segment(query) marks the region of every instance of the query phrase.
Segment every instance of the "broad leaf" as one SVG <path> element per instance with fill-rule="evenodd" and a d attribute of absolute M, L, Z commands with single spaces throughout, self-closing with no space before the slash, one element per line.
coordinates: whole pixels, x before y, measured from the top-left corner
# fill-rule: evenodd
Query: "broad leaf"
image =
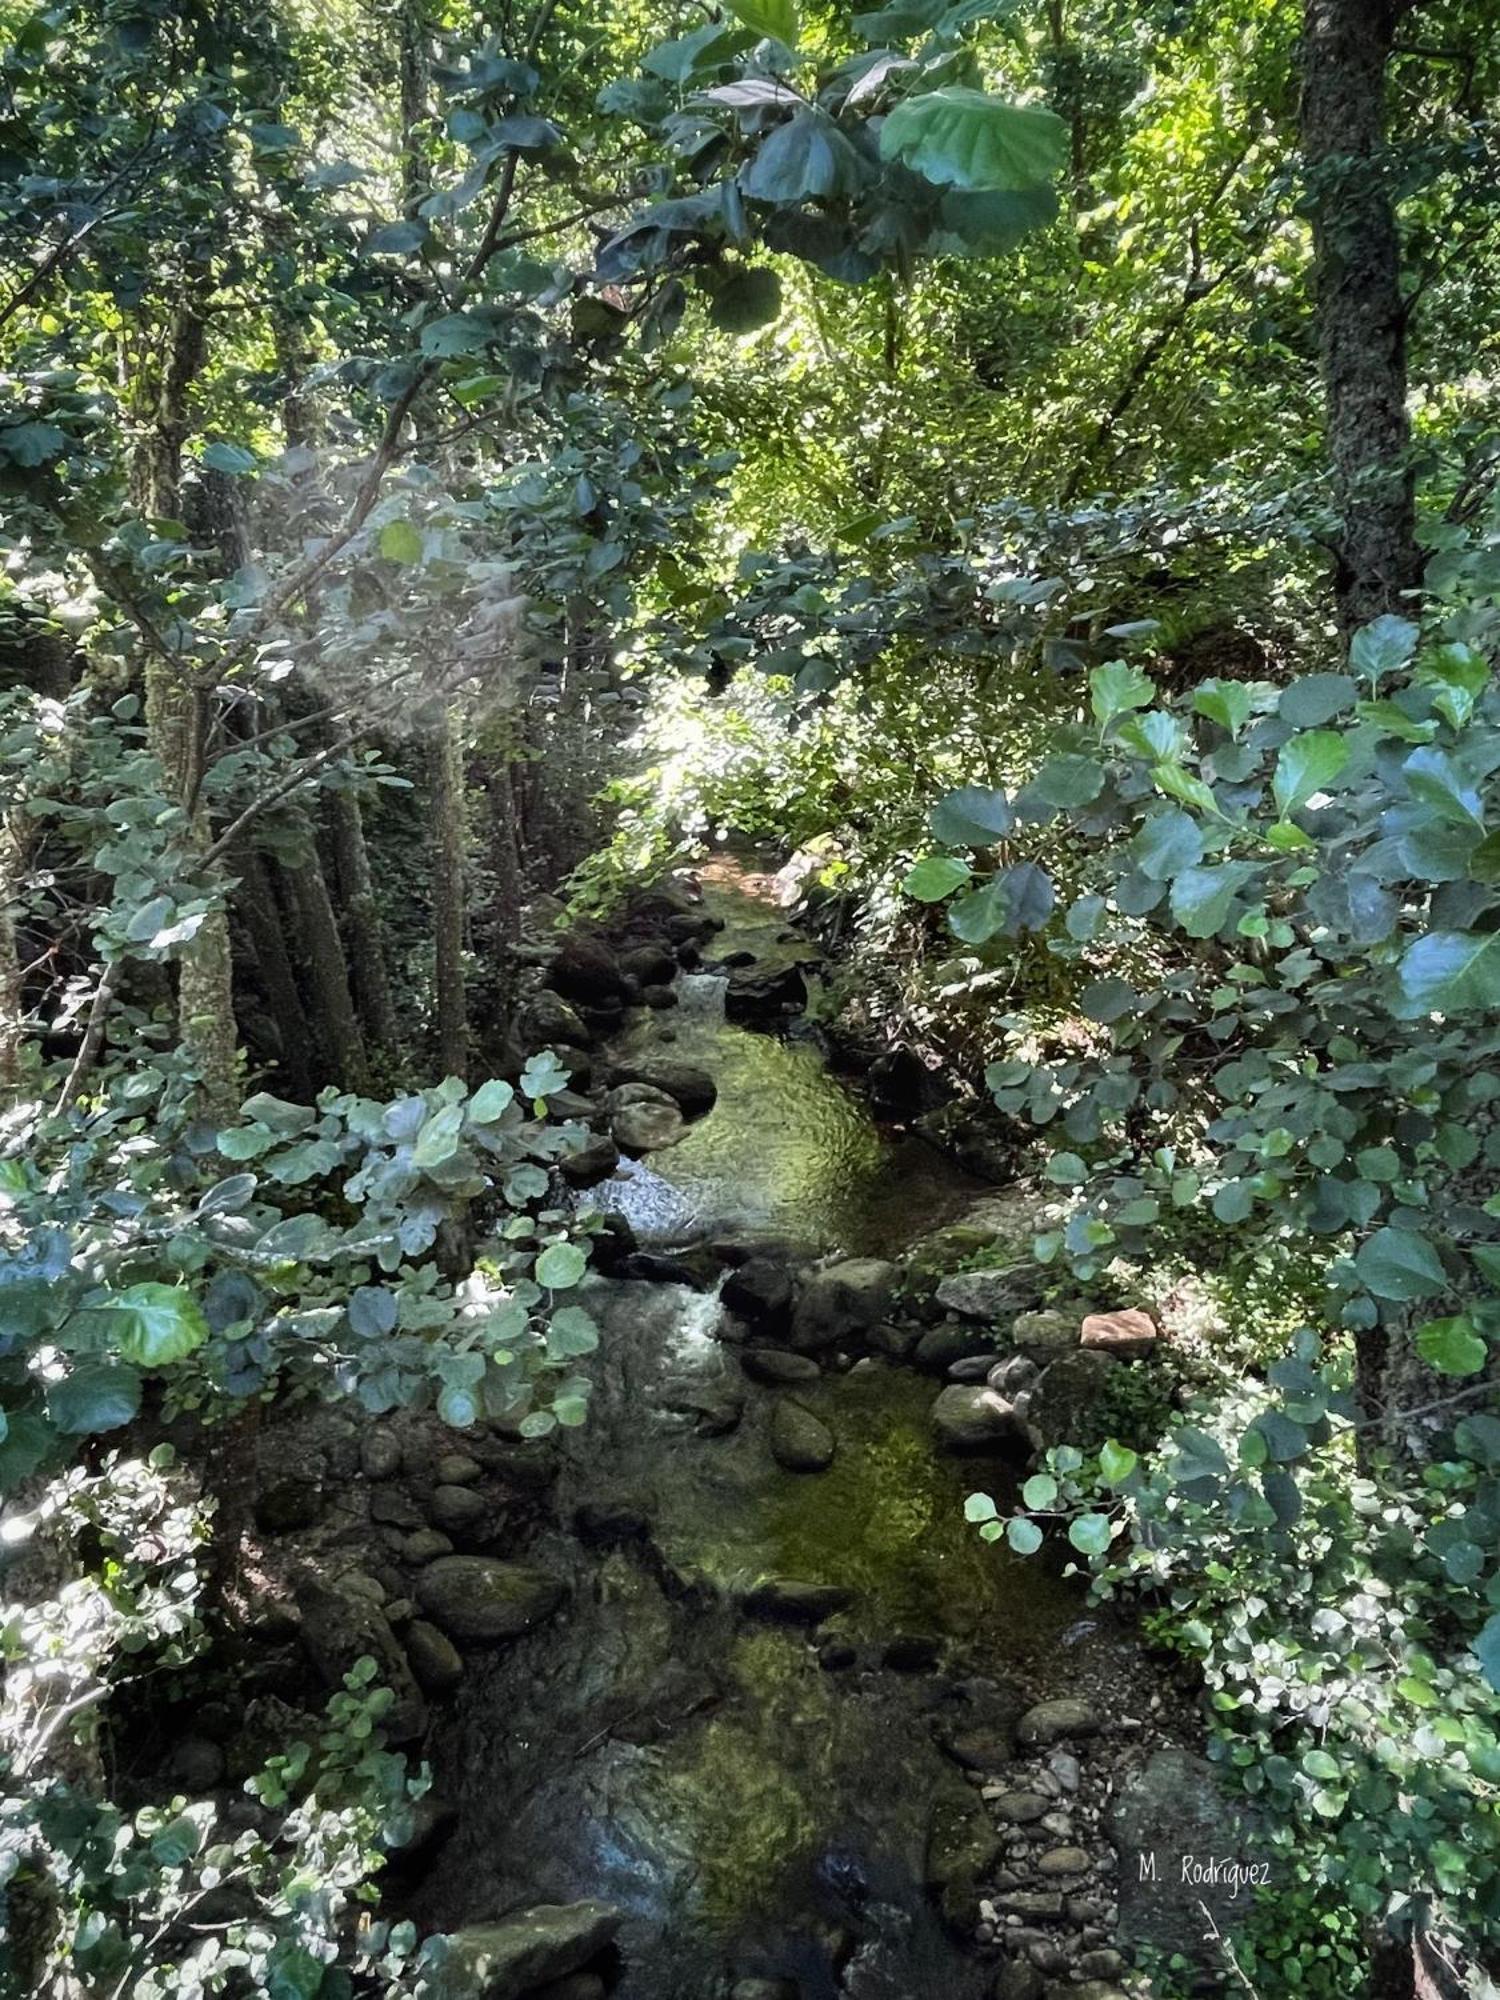
<path fill-rule="evenodd" d="M 1446 1289 L 1447 1280 L 1441 1263 L 1427 1238 L 1415 1231 L 1389 1225 L 1378 1230 L 1361 1244 L 1353 1261 L 1362 1283 L 1378 1298 L 1396 1301 L 1411 1301 Z"/>
<path fill-rule="evenodd" d="M 730 11 L 757 36 L 778 40 L 790 47 L 795 47 L 799 34 L 799 23 L 795 0 L 727 0 Z"/>
<path fill-rule="evenodd" d="M 111 1316 L 115 1349 L 127 1360 L 144 1369 L 168 1365 L 193 1352 L 208 1338 L 208 1327 L 195 1298 L 186 1288 L 156 1283 L 143 1283 L 130 1287 L 107 1300 L 102 1309 Z"/>
<path fill-rule="evenodd" d="M 971 879 L 970 866 L 960 857 L 945 855 L 932 855 L 916 863 L 908 872 L 901 885 L 903 893 L 921 902 L 932 903 L 942 900 Z"/>
<path fill-rule="evenodd" d="M 933 183 L 970 190 L 1017 191 L 1046 185 L 1063 166 L 1068 154 L 1068 126 L 1053 113 L 1037 106 L 1021 107 L 963 86 L 953 86 L 905 99 L 885 118 L 879 146 L 884 159 L 898 159 Z"/>
<path fill-rule="evenodd" d="M 1348 764 L 1350 753 L 1348 741 L 1335 731 L 1312 730 L 1294 737 L 1280 749 L 1271 788 L 1282 819 L 1288 818 L 1306 804 L 1310 798 L 1336 780 Z"/>
<path fill-rule="evenodd" d="M 1434 932 L 1417 940 L 1407 951 L 1399 966 L 1399 980 L 1402 993 L 1412 1011 L 1453 1013 L 1500 1008 L 1500 932 Z"/>
<path fill-rule="evenodd" d="M 1013 815 L 1005 793 L 997 789 L 978 786 L 965 786 L 948 794 L 933 807 L 928 819 L 934 838 L 949 845 L 989 846 L 1009 832 L 1013 823 Z"/>

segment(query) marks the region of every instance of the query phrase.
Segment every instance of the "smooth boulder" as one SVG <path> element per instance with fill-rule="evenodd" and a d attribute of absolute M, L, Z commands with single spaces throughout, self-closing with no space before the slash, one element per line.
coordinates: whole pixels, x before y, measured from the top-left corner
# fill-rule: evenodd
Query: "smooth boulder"
<path fill-rule="evenodd" d="M 803 1283 L 792 1317 L 792 1346 L 807 1352 L 859 1341 L 886 1317 L 897 1274 L 895 1265 L 885 1259 L 849 1259 L 811 1272 Z"/>
<path fill-rule="evenodd" d="M 654 1057 L 648 1060 L 624 1066 L 615 1072 L 615 1081 L 620 1084 L 641 1083 L 660 1091 L 675 1102 L 686 1117 L 693 1119 L 703 1116 L 713 1108 L 718 1094 L 716 1082 L 708 1071 L 694 1064 L 673 1058 Z"/>
<path fill-rule="evenodd" d="M 931 1408 L 931 1419 L 940 1447 L 955 1452 L 976 1452 L 1009 1448 L 1027 1450 L 1031 1442 L 1025 1422 L 1009 1400 L 984 1384 L 953 1383 L 941 1391 Z"/>
<path fill-rule="evenodd" d="M 415 1596 L 430 1619 L 453 1639 L 485 1644 L 518 1636 L 552 1616 L 564 1599 L 564 1586 L 556 1577 L 534 1566 L 481 1556 L 454 1555 L 439 1558 L 422 1569 L 415 1582 Z"/>
<path fill-rule="evenodd" d="M 563 1977 L 583 1966 L 614 1938 L 622 1920 L 620 1911 L 594 1900 L 564 1905 L 538 1905 L 514 1912 L 497 1923 L 467 1927 L 442 1939 L 432 1962 L 435 2000 L 517 2000 L 538 1986 Z"/>
<path fill-rule="evenodd" d="M 801 1473 L 814 1473 L 826 1470 L 834 1458 L 836 1447 L 834 1435 L 827 1425 L 811 1411 L 790 1397 L 782 1397 L 776 1404 L 772 1413 L 769 1434 L 771 1452 L 777 1463 L 786 1470 Z"/>

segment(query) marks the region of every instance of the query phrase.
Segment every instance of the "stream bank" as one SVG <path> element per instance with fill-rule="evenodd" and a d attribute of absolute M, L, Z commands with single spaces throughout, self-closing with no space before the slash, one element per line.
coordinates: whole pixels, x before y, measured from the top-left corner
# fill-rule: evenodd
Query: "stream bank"
<path fill-rule="evenodd" d="M 1119 1876 L 1116 1846 L 1169 1849 L 1187 1788 L 1207 1786 L 1187 1749 L 1181 1701 L 1134 1636 L 1046 1562 L 982 1543 L 962 1511 L 975 1485 L 1004 1500 L 1043 1438 L 1052 1441 L 1149 1340 L 1085 1347 L 1078 1312 L 1047 1305 L 1024 1248 L 1031 1224 L 1023 1203 L 973 1180 L 918 1139 L 881 1129 L 797 1029 L 814 954 L 748 880 L 721 869 L 706 895 L 673 883 L 638 899 L 620 931 L 551 947 L 520 1024 L 525 1042 L 560 1048 L 592 1135 L 571 1167 L 575 1203 L 602 1219 L 587 1302 L 602 1330 L 587 1426 L 530 1444 L 495 1426 L 459 1437 L 412 1413 L 367 1428 L 356 1447 L 359 1475 L 283 1559 L 316 1557 L 321 1581 L 297 1593 L 301 1642 L 330 1680 L 359 1652 L 375 1652 L 397 1692 L 400 1732 L 431 1759 L 436 1798 L 394 1870 L 391 1900 L 429 1930 L 453 1933 L 445 1992 L 494 2000 L 837 2000 L 1108 1999 L 1162 1908 Z M 295 1423 L 268 1446 L 285 1478 Z"/>

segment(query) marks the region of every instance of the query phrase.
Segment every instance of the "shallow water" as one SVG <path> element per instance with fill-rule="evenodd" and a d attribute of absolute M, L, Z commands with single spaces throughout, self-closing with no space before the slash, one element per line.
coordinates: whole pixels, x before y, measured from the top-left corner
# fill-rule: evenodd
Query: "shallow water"
<path fill-rule="evenodd" d="M 992 1720 L 1016 1682 L 1038 1693 L 1080 1613 L 1077 1593 L 1045 1570 L 982 1544 L 961 1517 L 964 1494 L 997 1472 L 934 1455 L 927 1416 L 937 1384 L 902 1368 L 870 1362 L 797 1393 L 834 1428 L 837 1456 L 821 1476 L 783 1472 L 765 1444 L 772 1394 L 745 1381 L 711 1296 L 668 1285 L 594 1284 L 589 1300 L 603 1331 L 589 1425 L 568 1437 L 558 1496 L 560 1521 L 581 1507 L 631 1509 L 650 1534 L 601 1551 L 556 1530 L 528 1553 L 569 1579 L 571 1599 L 559 1617 L 473 1669 L 434 1757 L 440 1789 L 456 1795 L 461 1825 L 422 1897 L 419 1915 L 442 1927 L 489 1919 L 528 1902 L 598 1896 L 623 1910 L 619 2000 L 722 2000 L 735 1977 L 790 1975 L 803 2000 L 981 2000 L 994 1976 L 946 1932 L 922 1880 L 933 1805 L 971 1795 L 934 1735 Z M 881 1134 L 808 1043 L 785 1043 L 723 1023 L 704 981 L 673 1015 L 671 1054 L 709 1066 L 721 1086 L 717 1108 L 626 1194 L 648 1198 L 658 1238 L 761 1227 L 832 1249 L 893 1249 L 950 1218 L 970 1186 L 924 1148 L 921 1162 Z M 816 1633 L 749 1621 L 734 1605 L 744 1588 L 770 1576 L 844 1586 L 854 1602 Z M 883 1642 L 905 1632 L 942 1641 L 941 1672 L 897 1673 L 882 1666 Z M 728 1434 L 703 1435 L 701 1417 L 743 1400 L 744 1416 Z M 831 1639 L 855 1648 L 854 1666 L 828 1671 L 818 1648 Z M 739 917 L 742 927 L 769 927 L 758 907 Z"/>

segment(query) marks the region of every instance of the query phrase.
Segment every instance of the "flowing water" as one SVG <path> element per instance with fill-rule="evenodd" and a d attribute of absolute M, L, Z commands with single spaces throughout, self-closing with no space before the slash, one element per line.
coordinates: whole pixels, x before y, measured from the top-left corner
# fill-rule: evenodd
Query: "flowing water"
<path fill-rule="evenodd" d="M 528 1552 L 571 1584 L 565 1612 L 472 1670 L 434 1759 L 440 1787 L 456 1796 L 461 1821 L 418 1913 L 443 1928 L 490 1919 L 525 1903 L 599 1897 L 623 1910 L 619 2000 L 721 2000 L 738 1976 L 793 1977 L 802 2000 L 979 2000 L 992 1976 L 945 1929 L 922 1882 L 932 1806 L 968 1788 L 935 1739 L 1013 1709 L 1012 1682 L 1039 1693 L 1080 1610 L 1075 1592 L 1040 1568 L 982 1544 L 961 1515 L 976 1469 L 933 1455 L 927 1415 L 936 1384 L 905 1369 L 871 1361 L 796 1393 L 831 1425 L 839 1442 L 832 1468 L 812 1477 L 781 1471 L 765 1446 L 770 1394 L 745 1382 L 731 1348 L 717 1340 L 718 1300 L 683 1286 L 598 1284 L 589 1301 L 604 1331 L 588 1427 L 570 1437 L 558 1494 L 561 1523 L 584 1511 L 591 1539 L 555 1529 Z M 783 1042 L 723 1022 L 720 980 L 690 979 L 669 1052 L 712 1069 L 720 1101 L 688 1138 L 614 1192 L 637 1226 L 664 1243 L 731 1229 L 771 1232 L 829 1249 L 889 1252 L 948 1219 L 969 1198 L 969 1186 L 932 1153 L 883 1136 L 806 1042 Z M 735 1598 L 768 1577 L 845 1586 L 853 1603 L 815 1634 L 746 1618 Z M 942 1641 L 941 1672 L 899 1673 L 882 1666 L 883 1644 L 900 1633 Z M 762 946 L 776 916 L 725 891 L 726 952 L 749 933 Z M 830 1640 L 854 1649 L 854 1665 L 832 1670 L 818 1655 Z"/>

